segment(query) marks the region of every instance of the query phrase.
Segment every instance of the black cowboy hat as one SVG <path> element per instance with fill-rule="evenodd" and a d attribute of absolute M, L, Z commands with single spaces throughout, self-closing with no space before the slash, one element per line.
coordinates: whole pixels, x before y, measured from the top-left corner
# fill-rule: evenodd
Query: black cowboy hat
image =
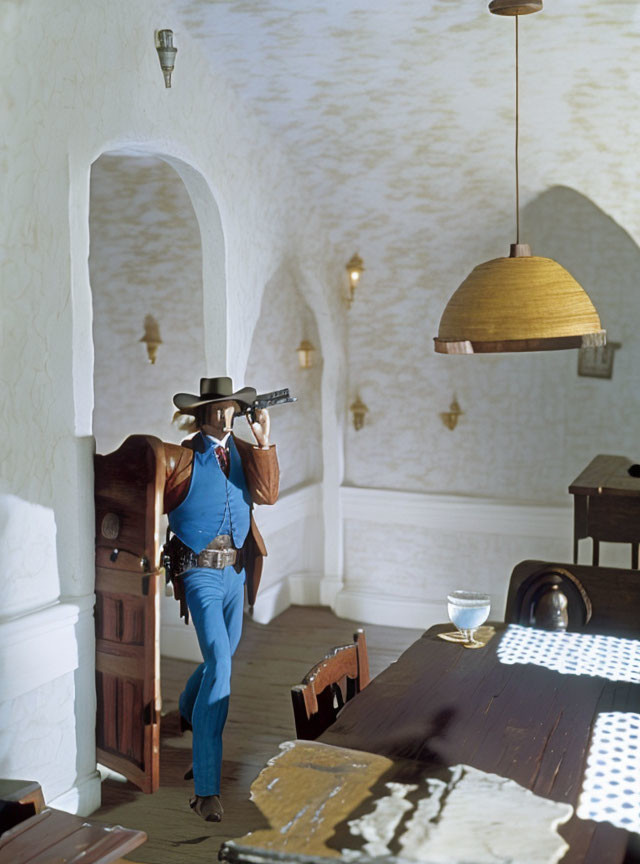
<path fill-rule="evenodd" d="M 235 401 L 246 406 L 251 405 L 257 397 L 257 392 L 254 388 L 246 387 L 234 392 L 231 377 L 217 377 L 215 378 L 200 378 L 200 395 L 181 393 L 176 394 L 173 398 L 175 406 L 182 412 L 187 413 L 191 410 L 211 403 L 227 401 Z"/>

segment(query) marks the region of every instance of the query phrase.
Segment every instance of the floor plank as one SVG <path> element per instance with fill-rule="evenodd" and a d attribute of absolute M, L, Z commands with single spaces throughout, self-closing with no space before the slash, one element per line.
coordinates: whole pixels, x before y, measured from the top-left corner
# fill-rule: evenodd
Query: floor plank
<path fill-rule="evenodd" d="M 145 795 L 130 784 L 108 779 L 102 785 L 102 806 L 91 818 L 143 830 L 149 835 L 147 843 L 135 850 L 134 860 L 143 864 L 182 864 L 188 858 L 190 864 L 215 862 L 221 842 L 264 825 L 260 813 L 249 800 L 249 786 L 270 757 L 277 754 L 279 742 L 295 738 L 289 691 L 291 686 L 300 681 L 307 670 L 335 645 L 348 643 L 358 623 L 338 618 L 327 608 L 293 606 L 267 625 L 260 625 L 245 616 L 243 637 L 234 660 L 230 709 L 225 731 L 222 794 L 225 816 L 220 825 L 203 822 L 190 811 L 188 801 L 193 792 L 192 782 L 182 780 L 191 760 L 191 734 L 179 735 L 177 724 L 177 700 L 183 685 L 196 664 L 167 658 L 162 659 L 163 718 L 161 749 L 161 788 L 153 795 Z M 372 677 L 393 662 L 423 631 L 365 625 Z"/>

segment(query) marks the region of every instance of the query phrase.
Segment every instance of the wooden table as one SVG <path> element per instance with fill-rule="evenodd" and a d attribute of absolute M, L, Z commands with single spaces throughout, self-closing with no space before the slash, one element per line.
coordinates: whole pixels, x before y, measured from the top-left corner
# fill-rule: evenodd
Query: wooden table
<path fill-rule="evenodd" d="M 473 651 L 437 638 L 437 633 L 451 629 L 451 625 L 439 625 L 431 629 L 346 706 L 336 722 L 319 740 L 335 746 L 371 752 L 394 759 L 412 760 L 436 774 L 444 767 L 462 763 L 509 778 L 540 796 L 577 806 L 594 717 L 601 711 L 640 712 L 640 685 L 585 676 L 564 675 L 530 664 L 505 665 L 498 660 L 497 650 L 505 625 L 496 625 L 496 634 L 485 648 Z M 630 834 L 605 822 L 583 821 L 574 816 L 558 830 L 571 846 L 562 863 L 615 864 L 624 860 Z"/>
<path fill-rule="evenodd" d="M 640 536 L 640 467 L 626 457 L 600 454 L 594 458 L 569 487 L 569 491 L 574 497 L 574 531 L 573 562 L 578 563 L 578 540 L 589 537 L 593 538 L 593 565 L 599 565 L 599 541 L 631 543 L 631 569 L 638 569 Z"/>

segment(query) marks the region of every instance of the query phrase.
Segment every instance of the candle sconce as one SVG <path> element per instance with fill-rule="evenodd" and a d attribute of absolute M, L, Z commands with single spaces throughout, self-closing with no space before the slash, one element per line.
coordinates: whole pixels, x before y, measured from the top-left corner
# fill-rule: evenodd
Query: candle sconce
<path fill-rule="evenodd" d="M 455 395 L 449 407 L 449 411 L 440 413 L 441 420 L 447 428 L 452 431 L 456 428 L 459 418 L 464 413 L 461 409 Z"/>
<path fill-rule="evenodd" d="M 146 344 L 149 363 L 155 364 L 159 345 L 163 343 L 160 335 L 158 321 L 151 315 L 146 315 L 144 321 L 144 333 L 139 341 Z"/>
<path fill-rule="evenodd" d="M 169 29 L 163 29 L 156 32 L 156 48 L 159 58 L 165 82 L 165 88 L 171 88 L 171 79 L 175 64 L 175 59 L 177 51 L 173 44 L 173 31 Z"/>
<path fill-rule="evenodd" d="M 362 259 L 356 252 L 346 265 L 346 270 L 348 274 L 349 282 L 349 293 L 347 300 L 350 307 L 354 301 L 355 291 L 359 283 L 360 277 L 364 271 L 364 264 Z"/>
<path fill-rule="evenodd" d="M 350 411 L 352 412 L 354 429 L 358 432 L 364 426 L 366 415 L 369 409 L 362 401 L 358 395 L 350 407 Z"/>
<path fill-rule="evenodd" d="M 311 368 L 313 365 L 313 358 L 315 350 L 315 346 L 308 340 L 303 339 L 296 350 L 298 355 L 299 367 L 304 370 Z"/>

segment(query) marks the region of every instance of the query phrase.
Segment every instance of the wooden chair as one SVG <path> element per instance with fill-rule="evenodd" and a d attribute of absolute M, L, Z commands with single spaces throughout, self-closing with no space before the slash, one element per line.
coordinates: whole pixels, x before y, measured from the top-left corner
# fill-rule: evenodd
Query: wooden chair
<path fill-rule="evenodd" d="M 314 740 L 334 722 L 345 703 L 370 683 L 370 676 L 366 640 L 364 630 L 360 629 L 354 635 L 354 643 L 334 648 L 324 659 L 314 666 L 305 676 L 301 684 L 293 687 L 291 692 L 297 739 Z"/>
<path fill-rule="evenodd" d="M 578 631 L 637 638 L 640 633 L 640 575 L 634 570 L 527 560 L 517 564 L 511 575 L 505 615 L 505 622 L 556 630 Z"/>

